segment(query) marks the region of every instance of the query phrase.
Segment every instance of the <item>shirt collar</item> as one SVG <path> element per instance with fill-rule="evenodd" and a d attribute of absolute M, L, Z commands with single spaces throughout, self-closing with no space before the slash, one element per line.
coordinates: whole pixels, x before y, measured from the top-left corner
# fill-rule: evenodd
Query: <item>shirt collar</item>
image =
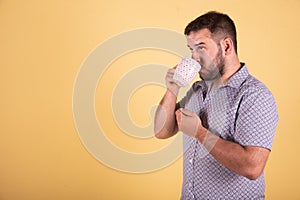
<path fill-rule="evenodd" d="M 239 88 L 240 86 L 246 79 L 249 75 L 249 73 L 247 67 L 245 63 L 241 63 L 241 67 L 228 81 L 224 86 L 228 86 L 234 88 Z M 196 81 L 192 86 L 193 90 L 196 91 L 200 88 L 205 89 L 207 89 L 209 84 L 204 81 Z"/>
<path fill-rule="evenodd" d="M 235 88 L 239 88 L 249 75 L 249 73 L 246 65 L 244 64 L 246 63 L 241 63 L 241 67 L 228 81 L 225 85 L 226 86 L 232 87 Z"/>

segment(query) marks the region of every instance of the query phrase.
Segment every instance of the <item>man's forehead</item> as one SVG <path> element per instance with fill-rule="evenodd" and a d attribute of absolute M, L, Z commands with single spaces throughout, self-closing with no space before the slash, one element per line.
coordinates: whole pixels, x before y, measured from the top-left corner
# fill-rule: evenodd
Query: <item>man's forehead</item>
<path fill-rule="evenodd" d="M 197 31 L 191 31 L 189 35 L 186 36 L 187 42 L 192 44 L 196 44 L 207 41 L 211 39 L 212 39 L 211 36 L 211 32 L 207 29 L 201 29 Z"/>

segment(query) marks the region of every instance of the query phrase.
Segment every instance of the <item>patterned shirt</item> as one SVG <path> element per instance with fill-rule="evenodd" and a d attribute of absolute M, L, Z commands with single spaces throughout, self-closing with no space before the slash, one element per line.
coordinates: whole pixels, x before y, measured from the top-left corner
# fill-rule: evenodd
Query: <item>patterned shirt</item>
<path fill-rule="evenodd" d="M 237 143 L 243 146 L 254 146 L 263 147 L 271 150 L 278 119 L 276 104 L 273 96 L 266 86 L 249 74 L 246 65 L 241 62 L 242 66 L 239 71 L 235 73 L 225 85 L 222 85 L 209 92 L 210 82 L 200 81 L 195 82 L 186 95 L 179 103 L 179 106 L 190 110 L 198 114 L 202 122 L 203 126 L 219 136 L 223 139 Z M 199 199 L 264 199 L 265 188 L 264 173 L 256 180 L 248 179 L 228 169 L 216 160 L 205 148 L 198 140 L 183 134 L 183 145 L 184 149 L 183 160 L 183 171 L 182 200 Z"/>

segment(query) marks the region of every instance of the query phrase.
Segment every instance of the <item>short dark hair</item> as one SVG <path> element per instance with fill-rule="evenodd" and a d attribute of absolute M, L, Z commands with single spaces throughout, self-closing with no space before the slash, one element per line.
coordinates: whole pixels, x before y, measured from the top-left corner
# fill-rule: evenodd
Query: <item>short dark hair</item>
<path fill-rule="evenodd" d="M 233 21 L 228 15 L 214 11 L 210 11 L 210 12 L 200 16 L 188 24 L 185 29 L 184 32 L 185 35 L 189 35 L 191 32 L 195 32 L 199 30 L 207 28 L 211 33 L 214 40 L 215 39 L 217 38 L 215 36 L 222 34 L 226 36 L 231 38 L 233 42 L 234 48 L 237 54 L 237 41 L 236 37 L 237 37 L 236 29 L 235 25 Z"/>

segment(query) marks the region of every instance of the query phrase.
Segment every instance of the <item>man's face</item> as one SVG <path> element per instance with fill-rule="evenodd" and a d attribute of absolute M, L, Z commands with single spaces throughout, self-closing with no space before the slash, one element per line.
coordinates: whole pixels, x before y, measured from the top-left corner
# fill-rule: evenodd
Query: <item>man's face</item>
<path fill-rule="evenodd" d="M 214 80 L 218 79 L 223 75 L 225 62 L 222 54 L 222 50 L 220 45 L 218 44 L 212 39 L 210 31 L 207 29 L 202 29 L 200 30 L 195 32 L 191 32 L 190 34 L 186 36 L 188 46 L 192 52 L 192 58 L 199 62 L 202 67 L 199 73 L 200 77 L 204 80 Z"/>

